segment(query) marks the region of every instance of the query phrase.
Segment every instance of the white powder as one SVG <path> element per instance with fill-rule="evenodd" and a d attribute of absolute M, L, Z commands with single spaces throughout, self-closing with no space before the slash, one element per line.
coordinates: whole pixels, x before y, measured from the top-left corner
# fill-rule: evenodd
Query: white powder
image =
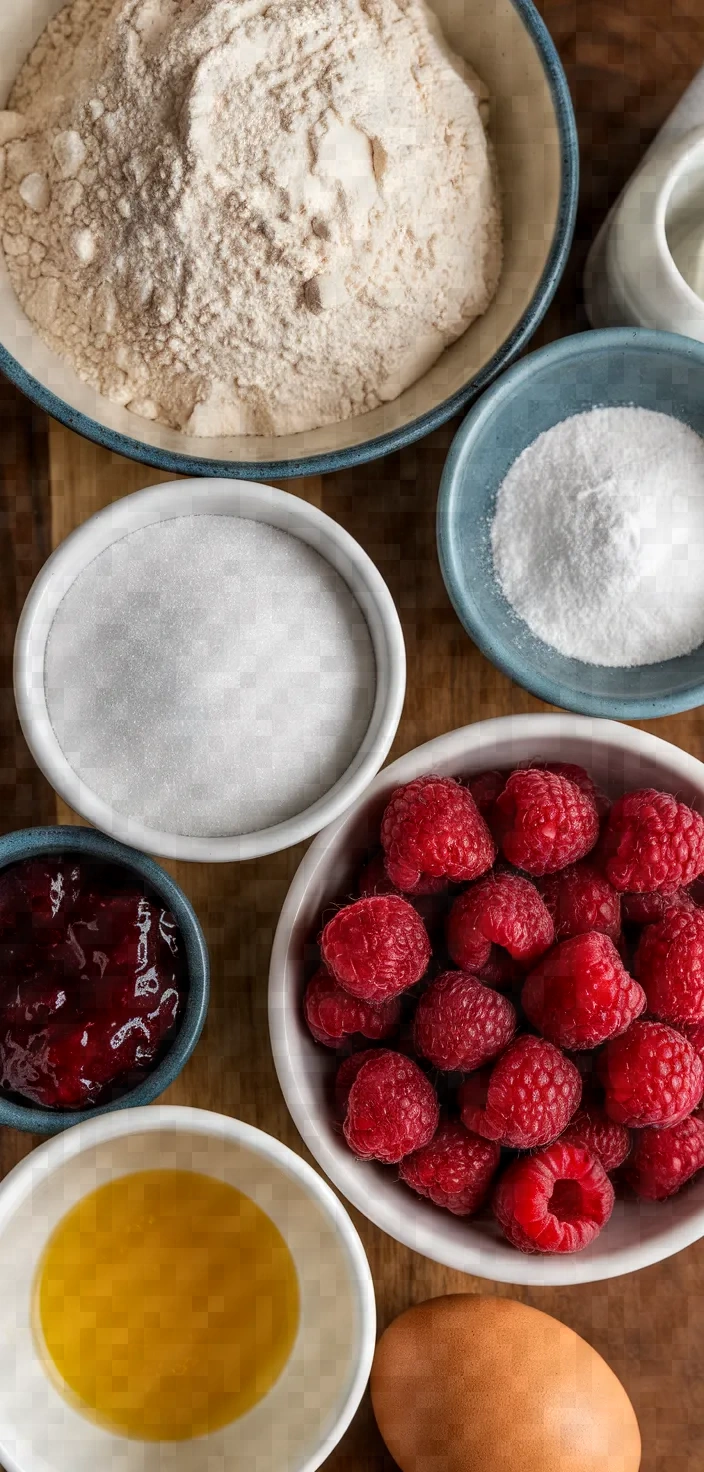
<path fill-rule="evenodd" d="M 374 704 L 376 671 L 369 629 L 355 598 L 332 566 L 298 538 L 262 523 L 221 516 L 178 517 L 132 533 L 102 553 L 80 573 L 56 611 L 45 654 L 45 687 L 51 723 L 69 763 L 91 790 L 117 810 L 165 833 L 207 836 L 240 834 L 267 827 L 297 814 L 321 797 L 343 774 L 363 742 Z"/>
<path fill-rule="evenodd" d="M 623 667 L 641 665 L 687 654 L 704 642 L 704 442 L 695 431 L 671 416 L 638 408 L 596 409 L 570 417 L 539 436 L 515 461 L 499 490 L 491 536 L 496 575 L 507 600 L 535 634 L 564 655 L 595 665 Z"/>
<path fill-rule="evenodd" d="M 136 413 L 197 436 L 299 431 L 343 420 L 390 401 L 419 377 L 491 302 L 501 266 L 499 209 L 491 155 L 484 128 L 486 90 L 466 65 L 450 52 L 422 0 L 74 0 L 51 21 L 18 78 L 0 127 L 0 230 L 11 279 L 24 308 L 49 345 L 104 395 Z"/>

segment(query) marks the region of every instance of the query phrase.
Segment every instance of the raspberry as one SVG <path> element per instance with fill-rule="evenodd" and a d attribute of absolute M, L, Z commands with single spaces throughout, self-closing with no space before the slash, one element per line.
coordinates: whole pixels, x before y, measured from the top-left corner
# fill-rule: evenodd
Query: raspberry
<path fill-rule="evenodd" d="M 437 1068 L 446 1071 L 471 1072 L 497 1057 L 510 1043 L 516 1031 L 516 1013 L 509 1000 L 473 977 L 458 971 L 449 971 L 439 974 L 418 1002 L 414 1024 L 414 1042 L 417 1053 L 426 1058 Z"/>
<path fill-rule="evenodd" d="M 364 897 L 341 909 L 325 926 L 320 939 L 323 961 L 338 983 L 353 996 L 378 1005 L 395 997 L 420 980 L 428 966 L 431 948 L 425 927 L 411 904 L 398 895 Z"/>
<path fill-rule="evenodd" d="M 469 1078 L 459 1089 L 459 1098 L 462 1120 L 467 1129 L 509 1147 L 527 1149 L 547 1144 L 562 1133 L 580 1103 L 582 1085 L 578 1069 L 548 1041 L 525 1035 L 516 1039 L 492 1068 L 486 1086 L 480 1077 Z"/>
<path fill-rule="evenodd" d="M 563 776 L 535 768 L 518 770 L 512 773 L 495 805 L 495 827 L 503 853 L 510 863 L 532 875 L 540 876 L 560 869 L 584 857 L 594 846 L 598 838 L 599 822 L 594 801 Z"/>
<path fill-rule="evenodd" d="M 464 969 L 475 971 L 490 960 L 492 943 L 505 948 L 513 959 L 529 965 L 547 950 L 553 942 L 554 930 L 550 915 L 535 886 L 520 876 L 503 872 L 489 875 L 459 896 L 450 912 L 447 928 L 447 943 L 451 959 Z"/>
<path fill-rule="evenodd" d="M 676 1030 L 680 1032 L 691 1043 L 699 1057 L 704 1061 L 704 1022 L 693 1024 L 685 1023 L 677 1024 Z"/>
<path fill-rule="evenodd" d="M 360 897 L 378 894 L 401 894 L 399 890 L 391 881 L 386 872 L 383 852 L 381 851 L 366 864 L 359 877 L 358 890 Z M 447 887 L 447 879 L 434 877 L 424 874 L 416 885 L 405 891 L 406 896 L 422 897 L 443 892 Z"/>
<path fill-rule="evenodd" d="M 396 895 L 410 901 L 429 932 L 434 931 L 444 920 L 448 885 L 446 879 L 422 875 L 418 885 L 404 894 L 393 884 L 386 873 L 383 851 L 379 850 L 366 864 L 359 875 L 357 886 L 359 897 L 366 897 L 376 895 Z"/>
<path fill-rule="evenodd" d="M 704 911 L 682 907 L 670 907 L 660 921 L 647 926 L 642 933 L 636 955 L 636 970 L 647 997 L 648 1009 L 656 1018 L 671 1023 L 704 1021 Z"/>
<path fill-rule="evenodd" d="M 690 1116 L 670 1129 L 644 1128 L 637 1135 L 632 1159 L 625 1178 L 638 1196 L 646 1200 L 661 1201 L 673 1195 L 704 1166 L 704 1122 L 696 1116 Z"/>
<path fill-rule="evenodd" d="M 481 815 L 489 821 L 496 801 L 506 782 L 506 774 L 496 770 L 488 770 L 468 780 L 467 785 Z"/>
<path fill-rule="evenodd" d="M 439 1119 L 439 1106 L 433 1087 L 414 1061 L 390 1050 L 381 1050 L 360 1067 L 350 1089 L 344 1126 L 344 1135 L 351 1150 L 363 1159 L 376 1159 L 387 1164 L 396 1164 L 405 1156 L 429 1143 L 436 1131 Z"/>
<path fill-rule="evenodd" d="M 626 971 L 612 940 L 597 931 L 572 937 L 555 947 L 530 974 L 524 984 L 521 997 L 522 1006 L 530 1022 L 549 1040 L 563 1048 L 574 1050 L 594 1047 L 623 1032 L 643 1012 L 646 1003 L 643 989 Z"/>
<path fill-rule="evenodd" d="M 304 1013 L 309 1030 L 317 1042 L 334 1049 L 349 1035 L 359 1033 L 368 1038 L 378 1040 L 388 1037 L 397 1029 L 400 1019 L 400 1003 L 397 998 L 375 1007 L 343 990 L 322 966 L 309 981 L 304 998 Z"/>
<path fill-rule="evenodd" d="M 404 1158 L 399 1167 L 400 1178 L 418 1194 L 458 1216 L 473 1215 L 484 1203 L 500 1160 L 500 1146 L 467 1131 L 460 1121 L 442 1121 L 435 1135 L 428 1145 Z"/>
<path fill-rule="evenodd" d="M 453 779 L 430 775 L 417 779 L 393 792 L 382 819 L 381 840 L 386 856 L 387 875 L 404 893 L 417 885 L 422 875 L 448 878 L 456 882 L 471 881 L 490 869 L 495 857 L 495 848 L 490 832 L 469 791 Z"/>
<path fill-rule="evenodd" d="M 591 1105 L 586 1108 L 581 1108 L 573 1118 L 560 1138 L 560 1143 L 581 1145 L 600 1161 L 607 1173 L 618 1169 L 627 1158 L 631 1150 L 632 1140 L 630 1133 L 626 1127 L 611 1120 L 602 1109 L 595 1105 Z"/>
<path fill-rule="evenodd" d="M 532 759 L 518 765 L 514 770 L 536 769 L 549 772 L 567 779 L 585 795 L 594 801 L 600 820 L 610 811 L 611 802 L 607 795 L 599 788 L 585 768 L 577 764 L 557 761 L 547 762 L 537 759 Z"/>
<path fill-rule="evenodd" d="M 704 1090 L 704 1067 L 693 1046 L 679 1033 L 662 1023 L 635 1021 L 624 1034 L 608 1043 L 599 1060 L 599 1073 L 606 1092 L 605 1105 L 607 1114 L 617 1122 L 636 1128 L 647 1126 L 671 1126 L 685 1118 L 698 1104 Z"/>
<path fill-rule="evenodd" d="M 495 1217 L 509 1241 L 521 1251 L 535 1253 L 573 1252 L 586 1248 L 598 1235 L 610 1218 L 614 1202 L 614 1189 L 601 1163 L 584 1148 L 560 1141 L 528 1158 L 518 1159 L 507 1170 L 495 1189 L 492 1205 Z"/>
<path fill-rule="evenodd" d="M 603 932 L 616 942 L 621 933 L 621 897 L 591 863 L 587 861 L 569 867 L 555 874 L 546 875 L 537 886 L 553 919 L 556 941 L 591 931 Z"/>
<path fill-rule="evenodd" d="M 561 762 L 550 762 L 545 764 L 545 769 L 570 781 L 584 794 L 592 799 L 596 807 L 600 819 L 607 815 L 611 806 L 611 802 L 607 795 L 598 787 L 586 769 L 577 764 Z"/>
<path fill-rule="evenodd" d="M 628 793 L 614 804 L 605 827 L 602 853 L 606 876 L 618 891 L 650 892 L 654 890 L 673 891 L 692 882 L 704 869 L 704 821 L 701 816 L 671 794 L 651 789 L 642 789 Z"/>
<path fill-rule="evenodd" d="M 334 1088 L 336 1112 L 341 1120 L 346 1116 L 350 1090 L 363 1064 L 373 1058 L 377 1058 L 383 1053 L 391 1050 L 368 1048 L 354 1053 L 343 1059 L 336 1074 Z"/>
<path fill-rule="evenodd" d="M 670 908 L 696 909 L 696 907 L 687 889 L 682 888 L 670 893 L 655 891 L 648 893 L 634 893 L 626 892 L 621 895 L 621 913 L 624 924 L 632 924 L 642 926 L 649 925 L 661 920 Z"/>

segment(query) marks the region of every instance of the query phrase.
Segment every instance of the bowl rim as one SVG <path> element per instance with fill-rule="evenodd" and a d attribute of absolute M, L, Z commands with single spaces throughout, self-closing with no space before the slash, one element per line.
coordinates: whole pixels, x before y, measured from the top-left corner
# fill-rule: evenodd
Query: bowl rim
<path fill-rule="evenodd" d="M 371 462 L 418 440 L 464 409 L 521 351 L 540 324 L 554 296 L 570 252 L 575 227 L 579 184 L 579 150 L 576 122 L 567 79 L 554 42 L 532 0 L 510 0 L 536 46 L 554 106 L 560 146 L 561 174 L 560 197 L 554 233 L 546 262 L 531 299 L 510 335 L 483 368 L 464 386 L 433 409 L 406 424 L 366 442 L 335 451 L 289 459 L 257 462 L 212 459 L 159 449 L 111 429 L 70 406 L 21 366 L 4 344 L 0 342 L 0 369 L 30 400 L 68 428 L 99 445 L 125 457 L 154 468 L 185 476 L 242 478 L 254 481 L 316 475 Z"/>
<path fill-rule="evenodd" d="M 387 756 L 396 733 L 405 701 L 406 675 L 405 643 L 398 612 L 385 580 L 365 550 L 341 525 L 313 504 L 289 492 L 245 480 L 202 478 L 163 483 L 132 493 L 100 510 L 70 533 L 45 562 L 29 592 L 18 623 L 14 652 L 14 691 L 19 720 L 30 751 L 49 782 L 70 807 L 95 826 L 129 846 L 170 859 L 203 862 L 238 862 L 279 852 L 305 840 L 332 821 L 366 789 Z M 310 545 L 345 581 L 367 622 L 376 660 L 376 690 L 369 726 L 349 765 L 326 792 L 301 812 L 266 828 L 237 835 L 201 836 L 166 833 L 118 812 L 77 777 L 61 747 L 49 719 L 43 679 L 36 678 L 43 666 L 50 624 L 45 617 L 46 607 L 55 608 L 70 584 L 97 554 L 96 540 L 103 549 L 142 527 L 181 516 L 219 514 L 256 519 L 284 530 Z"/>
<path fill-rule="evenodd" d="M 694 361 L 704 370 L 704 342 L 656 329 L 632 327 L 611 327 L 589 330 L 554 340 L 525 356 L 486 391 L 465 417 L 453 440 L 442 472 L 436 514 L 436 540 L 441 572 L 448 596 L 462 626 L 490 662 L 529 692 L 549 703 L 577 714 L 615 720 L 650 719 L 686 711 L 704 703 L 704 681 L 692 683 L 687 691 L 651 698 L 635 696 L 605 697 L 584 692 L 576 695 L 523 658 L 517 645 L 502 641 L 498 647 L 491 628 L 464 600 L 459 569 L 459 551 L 453 535 L 453 520 L 463 472 L 471 456 L 475 438 L 531 379 L 535 370 L 547 362 L 567 365 L 616 350 L 626 353 L 631 349 Z"/>
<path fill-rule="evenodd" d="M 464 1242 L 461 1249 L 444 1238 L 441 1212 L 419 1222 L 413 1208 L 428 1206 L 409 1196 L 407 1211 L 394 1210 L 375 1194 L 365 1171 L 344 1170 L 342 1156 L 319 1131 L 317 1117 L 309 1112 L 296 1069 L 291 1062 L 290 1040 L 299 1030 L 299 998 L 294 996 L 289 975 L 292 942 L 311 878 L 325 861 L 342 825 L 381 794 L 433 767 L 436 760 L 451 761 L 460 770 L 468 755 L 468 740 L 479 763 L 486 752 L 489 766 L 494 743 L 508 737 L 531 744 L 535 753 L 543 740 L 578 736 L 617 752 L 628 751 L 645 758 L 665 760 L 674 777 L 704 793 L 704 763 L 652 733 L 611 721 L 558 713 L 539 713 L 491 718 L 437 736 L 406 753 L 381 771 L 364 797 L 351 810 L 317 837 L 298 866 L 281 910 L 273 944 L 269 976 L 269 1027 L 274 1064 L 286 1104 L 307 1148 L 345 1199 L 391 1238 L 446 1267 L 490 1281 L 529 1286 L 571 1286 L 613 1278 L 662 1261 L 704 1236 L 704 1203 L 688 1221 L 670 1225 L 661 1238 L 612 1250 L 610 1257 L 594 1259 L 581 1253 L 540 1257 L 514 1252 L 510 1267 L 494 1260 L 491 1241 Z"/>
<path fill-rule="evenodd" d="M 347 1210 L 324 1179 L 304 1159 L 279 1140 L 256 1127 L 234 1117 L 190 1106 L 159 1105 L 125 1109 L 117 1115 L 88 1119 L 58 1138 L 44 1142 L 18 1163 L 0 1183 L 0 1233 L 37 1184 L 72 1159 L 96 1145 L 127 1135 L 166 1129 L 213 1136 L 231 1141 L 269 1161 L 307 1192 L 326 1217 L 344 1249 L 358 1311 L 358 1343 L 355 1349 L 356 1366 L 333 1427 L 301 1465 L 297 1472 L 314 1472 L 333 1451 L 354 1417 L 368 1383 L 376 1342 L 376 1305 L 372 1274 L 363 1244 Z M 0 1448 L 8 1472 L 26 1472 L 4 1447 Z"/>
<path fill-rule="evenodd" d="M 126 846 L 92 828 L 58 824 L 19 830 L 0 836 L 0 870 L 23 860 L 58 852 L 74 853 L 119 864 L 140 876 L 168 905 L 176 919 L 185 942 L 189 987 L 186 1007 L 181 1024 L 161 1062 L 132 1089 L 114 1101 L 82 1110 L 51 1110 L 38 1105 L 22 1105 L 0 1096 L 0 1124 L 28 1133 L 44 1135 L 59 1135 L 94 1119 L 151 1103 L 177 1078 L 193 1053 L 205 1024 L 210 996 L 210 967 L 207 943 L 195 911 L 176 881 L 150 857 Z"/>

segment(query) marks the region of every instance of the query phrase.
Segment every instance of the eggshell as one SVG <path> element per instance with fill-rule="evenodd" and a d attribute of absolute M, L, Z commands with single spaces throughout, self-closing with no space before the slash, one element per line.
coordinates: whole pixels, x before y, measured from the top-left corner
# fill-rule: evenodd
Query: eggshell
<path fill-rule="evenodd" d="M 402 1472 L 638 1472 L 641 1456 L 640 1434 L 634 1410 L 619 1380 L 598 1353 L 566 1325 L 535 1309 L 511 1299 L 458 1294 L 431 1299 L 406 1311 L 389 1326 L 378 1343 L 371 1379 L 372 1404 L 381 1435 Z"/>

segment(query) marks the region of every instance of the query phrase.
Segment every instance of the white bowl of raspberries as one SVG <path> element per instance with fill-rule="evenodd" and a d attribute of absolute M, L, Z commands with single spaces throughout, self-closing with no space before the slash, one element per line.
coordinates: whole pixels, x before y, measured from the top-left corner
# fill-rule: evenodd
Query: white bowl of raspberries
<path fill-rule="evenodd" d="M 298 869 L 284 904 L 272 952 L 269 1011 L 274 1060 L 288 1107 L 309 1150 L 346 1199 L 398 1241 L 443 1264 L 478 1276 L 516 1284 L 571 1284 L 619 1275 L 665 1258 L 704 1235 L 704 890 L 704 765 L 668 743 L 622 724 L 565 715 L 526 715 L 478 723 L 430 741 L 387 767 L 353 808 L 315 839 Z"/>

